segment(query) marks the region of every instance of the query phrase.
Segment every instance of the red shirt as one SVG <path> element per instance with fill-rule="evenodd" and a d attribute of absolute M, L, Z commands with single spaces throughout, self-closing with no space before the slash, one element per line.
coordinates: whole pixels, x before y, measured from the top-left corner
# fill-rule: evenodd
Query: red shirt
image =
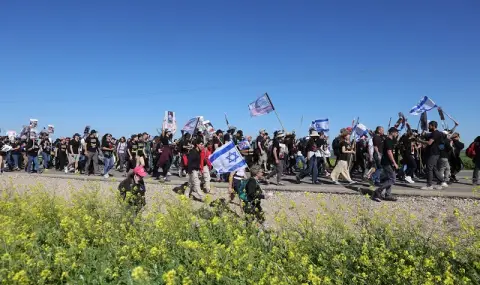
<path fill-rule="evenodd" d="M 204 148 L 200 153 L 200 170 L 202 170 L 206 162 L 210 170 L 212 167 L 212 166 L 208 158 L 211 154 L 210 150 L 209 150 L 206 148 Z"/>

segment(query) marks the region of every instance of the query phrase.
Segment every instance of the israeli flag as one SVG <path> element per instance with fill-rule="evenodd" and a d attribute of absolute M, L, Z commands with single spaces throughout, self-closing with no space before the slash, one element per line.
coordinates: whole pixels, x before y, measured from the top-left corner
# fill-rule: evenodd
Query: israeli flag
<path fill-rule="evenodd" d="M 312 121 L 312 123 L 311 127 L 315 129 L 318 132 L 324 132 L 326 135 L 329 131 L 329 120 L 328 118 L 326 119 L 318 119 L 314 121 Z"/>
<path fill-rule="evenodd" d="M 237 148 L 233 143 L 234 142 L 229 142 L 218 149 L 211 155 L 209 156 L 209 160 L 215 170 L 220 174 L 233 172 L 247 167 L 246 161 L 240 153 Z"/>
<path fill-rule="evenodd" d="M 366 136 L 368 136 L 368 129 L 365 125 L 358 123 L 354 128 L 354 136 L 358 138 L 359 138 L 365 135 Z"/>
<path fill-rule="evenodd" d="M 437 107 L 437 106 L 431 99 L 426 96 L 424 96 L 417 105 L 416 105 L 410 110 L 410 114 L 413 115 L 419 115 L 423 113 L 424 112 L 429 111 Z"/>

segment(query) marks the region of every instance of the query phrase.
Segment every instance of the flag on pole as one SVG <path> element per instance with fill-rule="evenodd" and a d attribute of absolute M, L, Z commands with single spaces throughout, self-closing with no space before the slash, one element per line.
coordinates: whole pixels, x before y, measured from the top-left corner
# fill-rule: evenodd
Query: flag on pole
<path fill-rule="evenodd" d="M 368 128 L 364 125 L 360 123 L 358 123 L 354 128 L 354 132 L 353 130 L 354 136 L 359 138 L 363 136 L 368 136 Z"/>
<path fill-rule="evenodd" d="M 418 104 L 411 108 L 410 113 L 412 115 L 419 115 L 423 113 L 424 112 L 429 111 L 437 107 L 437 105 L 431 99 L 426 96 L 424 96 L 419 102 Z"/>
<path fill-rule="evenodd" d="M 327 118 L 325 119 L 319 119 L 312 121 L 312 123 L 311 127 L 315 129 L 318 132 L 324 132 L 326 135 L 329 131 L 329 119 Z"/>
<path fill-rule="evenodd" d="M 225 120 L 228 128 L 230 128 L 230 126 L 227 116 L 226 112 L 225 115 Z"/>
<path fill-rule="evenodd" d="M 427 131 L 428 127 L 427 128 L 428 122 L 427 113 L 426 111 L 422 113 L 420 119 L 421 130 L 423 131 Z"/>
<path fill-rule="evenodd" d="M 213 154 L 209 156 L 209 160 L 215 170 L 220 174 L 225 173 L 233 172 L 247 167 L 246 161 L 231 140 L 230 142 L 217 149 Z"/>
<path fill-rule="evenodd" d="M 200 115 L 189 120 L 184 126 L 182 130 L 185 133 L 189 133 L 193 135 L 199 130 L 202 125 L 203 119 Z"/>
<path fill-rule="evenodd" d="M 251 117 L 261 116 L 269 113 L 275 110 L 273 105 L 267 93 L 265 93 L 265 94 L 261 96 L 255 101 L 249 104 L 249 108 Z"/>
<path fill-rule="evenodd" d="M 175 134 L 177 129 L 176 119 L 175 114 L 175 112 L 171 111 L 165 111 L 164 121 L 163 122 L 162 129 L 165 130 L 170 130 L 172 134 Z"/>

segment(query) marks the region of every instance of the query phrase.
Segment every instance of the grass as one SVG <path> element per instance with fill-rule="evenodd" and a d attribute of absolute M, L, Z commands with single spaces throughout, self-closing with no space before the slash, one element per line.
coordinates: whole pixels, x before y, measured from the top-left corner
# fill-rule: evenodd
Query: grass
<path fill-rule="evenodd" d="M 346 221 L 343 212 L 328 211 L 327 206 L 317 202 L 319 214 L 312 216 L 297 216 L 298 222 L 292 223 L 289 215 L 279 213 L 276 219 L 279 224 L 273 231 L 254 224 L 247 224 L 244 219 L 231 212 L 221 202 L 215 206 L 194 204 L 182 196 L 175 196 L 170 199 L 150 199 L 148 210 L 137 216 L 118 199 L 114 190 L 108 197 L 94 184 L 82 189 L 72 188 L 68 196 L 53 195 L 53 190 L 38 184 L 21 191 L 10 186 L 1 189 L 0 206 L 0 277 L 2 284 L 453 284 L 480 284 L 480 232 L 477 227 L 479 216 L 465 216 L 455 209 L 452 222 L 458 227 L 453 231 L 446 229 L 433 233 L 428 233 L 424 224 L 409 212 L 387 215 L 388 207 L 371 208 L 359 205 L 344 208 L 345 213 L 356 209 L 359 213 Z M 289 208 L 298 207 L 292 203 Z M 311 196 L 313 203 L 317 197 Z"/>

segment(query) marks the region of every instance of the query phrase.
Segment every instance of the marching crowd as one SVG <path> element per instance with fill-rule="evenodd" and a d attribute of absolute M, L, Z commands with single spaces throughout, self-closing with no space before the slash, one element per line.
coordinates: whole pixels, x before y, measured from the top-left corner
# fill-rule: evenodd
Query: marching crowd
<path fill-rule="evenodd" d="M 46 132 L 41 132 L 38 138 L 18 137 L 0 137 L 0 171 L 22 171 L 37 173 L 53 168 L 68 173 L 109 176 L 113 169 L 123 172 L 127 179 L 133 177 L 142 178 L 148 174 L 157 179 L 169 181 L 171 165 L 177 166 L 179 176 L 188 176 L 189 182 L 185 195 L 201 200 L 210 190 L 211 177 L 215 176 L 216 181 L 229 182 L 232 190 L 239 192 L 239 187 L 245 188 L 252 201 L 262 196 L 259 183 L 266 183 L 275 176 L 277 185 L 281 186 L 286 175 L 295 175 L 297 183 L 309 175 L 313 184 L 321 184 L 319 177 L 327 177 L 335 184 L 340 184 L 339 177 L 350 184 L 356 183 L 351 177 L 356 176 L 378 187 L 371 199 L 377 201 L 386 200 L 395 201 L 391 189 L 398 179 L 414 184 L 418 178 L 426 178 L 428 184 L 420 189 L 441 189 L 459 181 L 456 176 L 463 167 L 460 152 L 465 149 L 458 133 L 453 130 L 439 131 L 436 121 L 430 121 L 428 131 L 421 134 L 407 126 L 407 131 L 401 136 L 396 126 L 389 128 L 387 134 L 380 125 L 374 132 L 357 135 L 351 127 L 345 128 L 332 140 L 322 132 L 310 128 L 308 137 L 298 139 L 295 134 L 276 130 L 271 137 L 265 130 L 261 130 L 255 139 L 234 128 L 225 132 L 218 130 L 212 134 L 204 132 L 184 133 L 179 140 L 174 140 L 172 132 L 167 130 L 155 137 L 142 133 L 116 139 L 107 133 L 99 137 L 95 129 L 82 135 L 77 133 L 70 137 L 62 137 L 53 141 Z M 208 158 L 219 148 L 230 141 L 234 143 L 246 160 L 250 175 L 241 170 L 234 173 L 216 175 Z M 478 173 L 480 168 L 480 136 L 465 150 L 475 163 L 473 183 L 479 185 Z M 250 176 L 258 182 L 244 185 L 240 182 Z"/>

